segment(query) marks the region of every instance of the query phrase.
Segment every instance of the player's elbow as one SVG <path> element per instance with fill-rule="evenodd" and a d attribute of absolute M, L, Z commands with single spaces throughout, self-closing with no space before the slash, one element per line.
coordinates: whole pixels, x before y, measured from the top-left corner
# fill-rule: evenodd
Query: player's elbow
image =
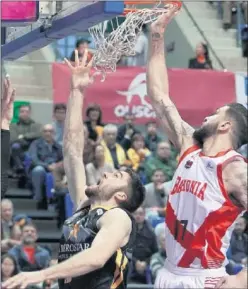
<path fill-rule="evenodd" d="M 93 265 L 96 271 L 97 270 L 103 268 L 108 260 L 107 260 L 104 258 L 100 256 L 99 256 L 97 257 L 96 257 L 93 263 Z"/>
<path fill-rule="evenodd" d="M 102 251 L 100 252 L 95 252 L 95 256 L 98 256 L 95 258 L 94 265 L 97 268 L 95 269 L 99 269 L 103 268 L 111 256 L 109 256 L 106 254 L 104 254 L 106 253 Z"/>

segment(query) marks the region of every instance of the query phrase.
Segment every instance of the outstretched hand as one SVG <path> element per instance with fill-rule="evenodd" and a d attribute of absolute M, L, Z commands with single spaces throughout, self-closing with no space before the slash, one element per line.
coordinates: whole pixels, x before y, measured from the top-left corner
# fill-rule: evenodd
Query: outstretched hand
<path fill-rule="evenodd" d="M 3 84 L 3 92 L 1 100 L 1 128 L 4 129 L 9 129 L 9 125 L 13 117 L 13 105 L 15 94 L 15 89 L 13 89 L 11 82 L 8 76 L 5 77 Z"/>
<path fill-rule="evenodd" d="M 153 33 L 156 32 L 163 33 L 165 30 L 167 26 L 176 14 L 177 14 L 178 10 L 178 5 L 177 7 L 176 5 L 171 8 L 165 13 L 159 17 L 158 18 L 158 19 L 151 24 L 151 30 Z M 170 5 L 169 3 L 168 5 Z"/>
<path fill-rule="evenodd" d="M 40 283 L 41 282 L 45 281 L 45 277 L 44 270 L 40 270 L 42 271 L 28 272 L 23 272 L 18 274 L 13 277 L 12 277 L 3 283 L 2 284 L 2 288 L 7 289 L 15 289 L 13 288 L 23 289 L 27 288 L 27 286 Z"/>
<path fill-rule="evenodd" d="M 75 50 L 75 65 L 72 65 L 70 61 L 68 59 L 64 59 L 67 65 L 70 69 L 72 73 L 71 83 L 72 87 L 72 89 L 77 89 L 81 90 L 93 83 L 93 78 L 90 74 L 92 66 L 93 60 L 93 56 L 91 60 L 87 65 L 88 51 L 89 50 L 85 50 L 82 61 L 81 62 L 79 61 L 78 50 Z"/>

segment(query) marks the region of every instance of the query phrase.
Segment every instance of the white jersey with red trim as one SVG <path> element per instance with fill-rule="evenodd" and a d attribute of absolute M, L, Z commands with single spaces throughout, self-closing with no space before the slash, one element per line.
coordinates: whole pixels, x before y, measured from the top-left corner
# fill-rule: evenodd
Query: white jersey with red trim
<path fill-rule="evenodd" d="M 230 150 L 224 153 L 220 153 L 215 157 L 208 157 L 203 155 L 200 148 L 194 145 L 184 153 L 181 159 L 172 181 L 172 189 L 169 196 L 166 212 L 166 244 L 167 262 L 168 266 L 183 269 L 189 268 L 199 270 L 222 268 L 226 265 L 226 253 L 229 246 L 234 224 L 237 219 L 244 211 L 237 207 L 231 202 L 225 189 L 222 177 L 222 167 L 225 162 L 231 161 L 232 158 L 243 157 L 234 150 Z"/>

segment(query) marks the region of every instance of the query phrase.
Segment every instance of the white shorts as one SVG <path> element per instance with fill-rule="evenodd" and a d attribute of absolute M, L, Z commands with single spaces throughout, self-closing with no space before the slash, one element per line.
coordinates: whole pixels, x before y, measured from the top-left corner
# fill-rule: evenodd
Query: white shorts
<path fill-rule="evenodd" d="M 154 288 L 159 289 L 174 289 L 178 288 L 182 289 L 187 288 L 192 289 L 196 288 L 197 289 L 201 289 L 214 288 L 217 283 L 222 277 L 226 275 L 227 274 L 219 274 L 221 275 L 217 277 L 215 273 L 214 276 L 202 276 L 199 274 L 198 276 L 190 275 L 190 271 L 188 275 L 177 274 L 170 272 L 168 269 L 164 268 L 159 271 L 156 279 Z"/>

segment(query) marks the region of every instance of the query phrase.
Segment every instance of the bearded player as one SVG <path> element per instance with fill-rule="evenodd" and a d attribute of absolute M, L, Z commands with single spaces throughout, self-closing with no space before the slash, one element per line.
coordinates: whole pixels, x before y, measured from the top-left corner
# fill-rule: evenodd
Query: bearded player
<path fill-rule="evenodd" d="M 59 289 L 126 289 L 127 268 L 132 254 L 132 248 L 135 238 L 134 222 L 130 214 L 138 208 L 144 200 L 144 189 L 137 175 L 131 170 L 105 174 L 98 185 L 85 188 L 86 183 L 83 162 L 84 132 L 82 109 L 85 88 L 91 81 L 89 74 L 91 63 L 84 67 L 87 60 L 87 53 L 84 54 L 82 64 L 79 64 L 78 53 L 75 50 L 75 68 L 67 61 L 72 73 L 72 84 L 71 93 L 67 108 L 63 146 L 64 150 L 64 164 L 68 181 L 69 190 L 75 205 L 79 205 L 77 212 L 65 222 L 59 249 L 59 264 L 47 269 L 36 272 L 22 273 L 3 283 L 3 288 L 24 288 L 29 285 L 52 279 L 59 279 Z"/>
<path fill-rule="evenodd" d="M 168 24 L 175 14 L 175 9 L 162 16 L 151 25 L 150 52 L 147 70 L 148 94 L 151 98 L 153 106 L 162 123 L 165 132 L 171 141 L 180 152 L 180 158 L 178 167 L 175 173 L 166 211 L 166 247 L 167 257 L 164 268 L 159 273 L 156 281 L 155 288 L 214 288 L 218 281 L 225 275 L 226 253 L 235 222 L 247 208 L 247 165 L 242 156 L 235 151 L 247 142 L 247 111 L 245 107 L 238 103 L 229 104 L 219 108 L 211 115 L 205 118 L 200 129 L 195 130 L 181 118 L 179 113 L 169 96 L 169 91 L 167 71 L 165 63 L 164 46 L 164 33 Z"/>

